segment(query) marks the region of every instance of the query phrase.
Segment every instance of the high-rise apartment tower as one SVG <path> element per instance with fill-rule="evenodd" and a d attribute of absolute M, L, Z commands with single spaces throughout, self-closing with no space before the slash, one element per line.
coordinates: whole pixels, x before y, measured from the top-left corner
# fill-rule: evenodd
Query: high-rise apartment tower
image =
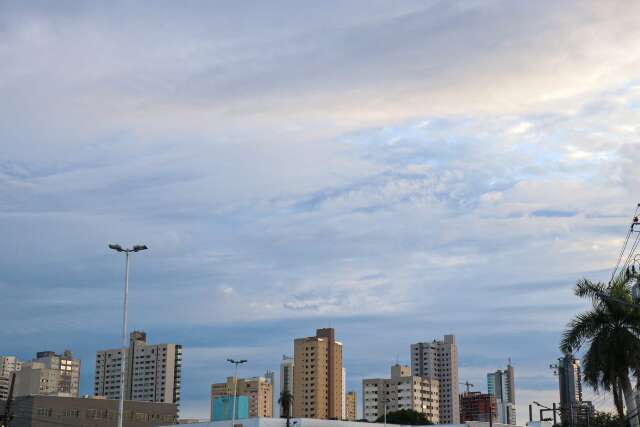
<path fill-rule="evenodd" d="M 125 374 L 125 400 L 159 402 L 179 404 L 180 396 L 182 352 L 181 346 L 177 344 L 148 344 L 146 340 L 146 333 L 139 331 L 135 331 L 130 334 L 130 343 L 128 349 L 116 349 L 97 351 L 96 358 L 94 392 L 95 396 L 104 396 L 110 399 L 120 399 L 121 361 L 126 357 Z"/>
<path fill-rule="evenodd" d="M 342 344 L 335 339 L 335 332 L 333 328 L 325 328 L 316 330 L 316 336 L 294 339 L 294 382 L 293 393 L 294 397 L 293 410 L 294 417 L 325 419 L 340 419 L 342 415 L 342 383 L 343 353 Z"/>
<path fill-rule="evenodd" d="M 509 360 L 506 370 L 498 370 L 492 373 L 487 374 L 488 394 L 496 397 L 497 422 L 503 424 L 516 425 L 515 386 L 514 368 Z"/>
<path fill-rule="evenodd" d="M 458 424 L 460 415 L 459 400 L 458 362 L 457 347 L 454 335 L 445 335 L 442 341 L 423 342 L 411 344 L 411 365 L 413 375 L 431 379 L 437 379 L 439 383 L 440 423 L 445 424 Z"/>

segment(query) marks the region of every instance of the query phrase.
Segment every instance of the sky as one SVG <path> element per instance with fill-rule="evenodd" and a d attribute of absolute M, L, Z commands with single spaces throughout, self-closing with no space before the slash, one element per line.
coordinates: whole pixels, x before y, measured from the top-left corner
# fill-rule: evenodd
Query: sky
<path fill-rule="evenodd" d="M 292 354 L 293 338 L 313 335 L 316 328 L 333 326 L 344 347 L 348 389 L 361 392 L 361 379 L 386 375 L 394 362 L 408 363 L 410 343 L 457 335 L 461 379 L 486 392 L 486 373 L 505 367 L 509 357 L 515 365 L 519 424 L 526 422 L 528 403 L 557 401 L 557 379 L 549 367 L 559 356 L 559 338 L 568 321 L 589 306 L 572 295 L 576 279 L 607 280 L 637 204 L 640 118 L 640 5 L 636 2 L 390 1 L 258 2 L 144 1 L 140 2 L 8 1 L 0 2 L 0 226 L 4 243 L 0 248 L 0 353 L 31 359 L 37 351 L 71 349 L 82 361 L 81 393 L 91 395 L 95 352 L 120 345 L 123 257 L 107 248 L 107 243 L 147 244 L 150 250 L 133 255 L 130 279 L 130 328 L 146 331 L 152 343 L 173 342 L 184 345 L 182 417 L 208 417 L 210 384 L 232 374 L 226 357 L 248 358 L 240 373 L 250 377 L 278 367 L 283 354 Z M 606 396 L 587 393 L 599 409 L 609 406 Z"/>

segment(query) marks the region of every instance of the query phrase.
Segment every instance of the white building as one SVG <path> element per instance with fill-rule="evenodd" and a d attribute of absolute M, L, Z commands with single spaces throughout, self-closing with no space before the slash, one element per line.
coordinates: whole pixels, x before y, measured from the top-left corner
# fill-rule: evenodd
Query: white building
<path fill-rule="evenodd" d="M 109 399 L 120 399 L 121 366 L 123 354 L 126 358 L 125 373 L 125 400 L 173 403 L 178 404 L 180 399 L 181 366 L 182 354 L 181 346 L 176 344 L 147 344 L 145 332 L 135 331 L 130 334 L 130 349 L 115 349 L 99 351 L 96 354 L 96 361 L 94 391 L 95 396 L 103 396 Z"/>
<path fill-rule="evenodd" d="M 439 381 L 440 417 L 440 422 L 444 424 L 457 424 L 460 420 L 458 364 L 457 347 L 454 335 L 445 335 L 442 341 L 423 342 L 411 344 L 411 363 L 413 375 L 430 379 L 435 379 Z"/>
<path fill-rule="evenodd" d="M 22 363 L 14 356 L 0 356 L 0 400 L 7 400 L 8 397 L 11 379 L 11 375 L 15 372 L 21 370 Z"/>
<path fill-rule="evenodd" d="M 61 356 L 52 351 L 38 352 L 36 358 L 28 362 L 22 363 L 21 368 L 15 375 L 14 396 L 43 395 L 65 397 L 78 397 L 79 393 L 80 373 L 80 360 L 73 358 L 71 352 L 66 350 Z"/>
<path fill-rule="evenodd" d="M 391 367 L 391 379 L 363 379 L 363 417 L 370 422 L 374 422 L 385 413 L 405 409 L 411 409 L 425 414 L 429 420 L 435 424 L 439 423 L 440 406 L 439 401 L 439 385 L 438 380 L 419 377 L 412 375 L 409 367 L 397 364 Z"/>

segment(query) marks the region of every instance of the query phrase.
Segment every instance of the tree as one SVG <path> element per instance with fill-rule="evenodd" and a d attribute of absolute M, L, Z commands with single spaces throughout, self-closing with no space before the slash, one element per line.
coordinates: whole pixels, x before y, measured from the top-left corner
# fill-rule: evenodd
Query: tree
<path fill-rule="evenodd" d="M 607 412 L 596 411 L 594 415 L 590 421 L 590 427 L 617 427 L 621 424 L 619 416 L 611 413 Z"/>
<path fill-rule="evenodd" d="M 278 401 L 281 409 L 281 417 L 286 419 L 286 427 L 290 427 L 291 411 L 294 399 L 292 394 L 287 390 L 283 390 L 280 394 Z"/>
<path fill-rule="evenodd" d="M 608 285 L 601 283 L 594 283 L 586 279 L 578 280 L 575 290 L 575 295 L 581 298 L 590 299 L 592 304 L 591 309 L 576 316 L 568 325 L 562 337 L 560 348 L 564 353 L 572 353 L 586 344 L 588 347 L 583 357 L 584 379 L 594 390 L 602 389 L 612 393 L 620 426 L 625 426 L 623 398 L 626 405 L 631 427 L 639 427 L 637 410 L 629 375 L 633 375 L 638 379 L 640 371 L 640 310 L 634 307 L 631 288 L 640 275 L 633 270 L 624 270 Z"/>
<path fill-rule="evenodd" d="M 433 423 L 429 420 L 425 414 L 414 410 L 408 409 L 400 409 L 402 410 L 392 411 L 387 413 L 386 420 L 388 424 L 415 425 L 433 425 Z M 384 416 L 380 416 L 375 422 L 384 422 Z"/>

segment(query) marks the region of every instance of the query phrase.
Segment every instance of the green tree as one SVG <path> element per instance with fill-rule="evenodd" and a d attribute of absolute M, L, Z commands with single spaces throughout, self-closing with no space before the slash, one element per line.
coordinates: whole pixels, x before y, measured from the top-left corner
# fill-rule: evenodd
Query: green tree
<path fill-rule="evenodd" d="M 392 411 L 387 413 L 386 420 L 388 424 L 415 425 L 433 425 L 433 423 L 429 420 L 425 414 L 414 410 L 408 409 L 400 409 L 402 410 Z M 384 422 L 384 416 L 380 416 L 375 422 Z"/>
<path fill-rule="evenodd" d="M 281 417 L 286 419 L 286 427 L 290 427 L 291 414 L 294 398 L 292 394 L 287 390 L 283 390 L 280 394 L 278 401 L 281 409 Z"/>
<path fill-rule="evenodd" d="M 591 419 L 589 423 L 591 427 L 618 427 L 621 423 L 619 416 L 608 412 L 596 411 L 594 415 Z"/>
<path fill-rule="evenodd" d="M 634 307 L 631 289 L 639 275 L 634 271 L 625 270 L 617 276 L 611 284 L 595 283 L 584 278 L 576 283 L 575 296 L 591 300 L 592 308 L 576 316 L 568 325 L 562 337 L 560 348 L 564 353 L 572 353 L 583 346 L 587 347 L 583 357 L 584 379 L 595 391 L 601 389 L 612 393 L 620 426 L 625 426 L 625 418 L 623 400 L 631 417 L 630 422 L 631 427 L 639 427 L 636 405 L 633 395 L 630 374 L 638 378 L 640 369 L 640 311 Z"/>

